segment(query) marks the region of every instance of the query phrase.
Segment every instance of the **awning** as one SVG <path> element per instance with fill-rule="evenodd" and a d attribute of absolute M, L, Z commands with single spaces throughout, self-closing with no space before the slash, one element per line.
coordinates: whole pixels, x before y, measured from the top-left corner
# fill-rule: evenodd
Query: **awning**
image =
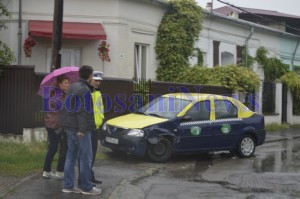
<path fill-rule="evenodd" d="M 106 35 L 105 31 L 103 27 L 100 23 L 92 23 L 70 22 L 63 22 L 63 27 L 62 36 L 63 38 L 76 39 L 91 39 L 102 40 L 106 40 Z M 53 26 L 53 22 L 51 21 L 29 20 L 28 26 L 29 32 L 28 34 L 31 36 L 44 37 L 52 37 Z"/>

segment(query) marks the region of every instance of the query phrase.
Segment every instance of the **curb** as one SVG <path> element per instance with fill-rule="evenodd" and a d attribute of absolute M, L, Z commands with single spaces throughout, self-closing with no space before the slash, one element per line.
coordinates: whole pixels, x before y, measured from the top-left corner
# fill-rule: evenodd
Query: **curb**
<path fill-rule="evenodd" d="M 299 139 L 300 137 L 300 135 L 295 135 L 297 136 L 293 136 L 281 138 L 268 139 L 268 141 L 266 138 L 265 143 L 277 142 L 282 141 L 292 140 L 295 139 Z"/>

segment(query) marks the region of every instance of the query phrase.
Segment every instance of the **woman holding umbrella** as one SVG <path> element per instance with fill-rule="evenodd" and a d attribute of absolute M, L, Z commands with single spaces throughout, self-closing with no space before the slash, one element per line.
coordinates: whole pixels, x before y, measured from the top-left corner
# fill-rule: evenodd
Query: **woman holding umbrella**
<path fill-rule="evenodd" d="M 64 167 L 66 158 L 67 148 L 67 143 L 65 134 L 58 123 L 59 110 L 55 110 L 57 106 L 56 105 L 54 100 L 49 101 L 49 107 L 51 111 L 46 112 L 44 120 L 48 136 L 48 150 L 45 158 L 43 172 L 43 177 L 48 178 L 64 179 Z M 50 97 L 56 96 L 59 93 L 61 93 L 60 97 L 57 99 L 63 102 L 66 92 L 70 86 L 70 79 L 65 75 L 60 75 L 56 77 L 56 82 L 50 93 Z M 60 144 L 60 148 L 58 162 L 56 171 L 54 174 L 51 170 L 51 164 L 56 153 Z"/>

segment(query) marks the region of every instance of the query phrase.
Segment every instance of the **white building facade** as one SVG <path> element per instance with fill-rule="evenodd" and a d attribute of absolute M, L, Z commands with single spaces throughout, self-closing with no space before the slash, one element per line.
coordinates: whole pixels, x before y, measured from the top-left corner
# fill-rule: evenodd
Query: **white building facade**
<path fill-rule="evenodd" d="M 155 48 L 157 31 L 162 18 L 167 10 L 168 4 L 157 0 L 64 0 L 64 12 L 63 21 L 67 23 L 79 22 L 100 25 L 104 31 L 103 39 L 63 38 L 62 43 L 62 66 L 78 65 L 92 65 L 95 70 L 100 70 L 104 72 L 106 77 L 130 78 L 148 78 L 155 79 L 159 62 L 156 58 Z M 203 52 L 204 63 L 207 67 L 222 66 L 239 63 L 241 56 L 241 46 L 247 46 L 250 55 L 254 57 L 257 49 L 263 46 L 270 52 L 270 56 L 275 56 L 281 59 L 284 63 L 292 65 L 300 65 L 300 59 L 299 36 L 291 34 L 239 19 L 205 11 L 206 15 L 203 21 L 202 28 L 198 41 L 195 46 Z M 30 21 L 53 21 L 54 1 L 44 0 L 27 0 L 22 2 L 22 42 L 25 40 L 31 30 L 29 25 Z M 35 65 L 35 72 L 49 73 L 51 62 L 51 38 L 40 36 L 31 36 L 37 43 L 32 49 L 32 57 L 25 57 L 23 49 L 21 56 L 21 65 Z M 3 0 L 4 3 L 12 13 L 12 19 L 3 19 L 6 23 L 7 28 L 0 31 L 0 40 L 5 42 L 15 53 L 17 58 L 18 47 L 19 0 Z M 106 40 L 110 45 L 109 50 L 110 62 L 102 62 L 98 55 L 98 46 L 102 40 Z M 255 64 L 252 69 L 263 79 L 263 69 Z M 277 115 L 275 119 L 269 120 L 280 122 L 282 115 Z M 197 63 L 196 57 L 190 57 L 192 65 Z M 262 86 L 257 93 L 262 97 Z M 263 104 L 260 97 L 259 104 Z M 277 107 L 276 111 L 282 109 Z"/>
<path fill-rule="evenodd" d="M 111 61 L 102 63 L 98 55 L 98 46 L 102 40 L 92 39 L 72 38 L 74 39 L 63 38 L 62 43 L 62 66 L 79 65 L 87 64 L 92 66 L 97 70 L 104 71 L 105 76 L 112 77 L 132 78 L 134 77 L 155 78 L 155 68 L 158 64 L 156 58 L 154 49 L 156 38 L 156 33 L 167 6 L 159 1 L 141 0 L 88 0 L 84 1 L 78 0 L 64 0 L 64 11 L 63 22 L 67 22 L 93 23 L 102 26 L 105 32 L 106 37 L 106 41 L 110 46 L 110 50 L 109 54 Z M 30 33 L 29 21 L 53 21 L 54 1 L 44 0 L 27 0 L 22 2 L 22 43 Z M 22 49 L 21 65 L 35 65 L 35 72 L 49 72 L 51 63 L 51 38 L 40 36 L 34 36 L 32 37 L 36 44 L 32 49 L 32 53 L 31 57 L 26 57 Z M 15 53 L 18 58 L 18 30 L 19 8 L 19 0 L 4 0 L 4 4 L 12 13 L 12 19 L 4 19 L 6 23 L 7 28 L 0 31 L 0 40 L 5 42 Z"/>

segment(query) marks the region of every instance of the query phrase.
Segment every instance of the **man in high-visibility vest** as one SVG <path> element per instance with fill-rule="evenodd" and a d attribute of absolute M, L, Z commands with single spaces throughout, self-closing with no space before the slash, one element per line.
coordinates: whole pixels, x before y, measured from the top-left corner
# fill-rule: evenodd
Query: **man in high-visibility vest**
<path fill-rule="evenodd" d="M 99 71 L 94 71 L 93 74 L 93 79 L 91 83 L 91 84 L 94 88 L 94 89 L 91 94 L 92 96 L 93 105 L 94 111 L 94 117 L 95 121 L 96 129 L 94 132 L 93 130 L 91 136 L 92 150 L 93 156 L 92 163 L 92 167 L 93 167 L 97 151 L 99 137 L 98 135 L 104 119 L 104 109 L 101 92 L 100 92 L 99 88 L 103 79 L 102 80 L 103 74 L 103 72 Z M 99 184 L 103 183 L 102 182 L 96 179 L 94 175 L 94 171 L 92 169 L 92 183 Z"/>

